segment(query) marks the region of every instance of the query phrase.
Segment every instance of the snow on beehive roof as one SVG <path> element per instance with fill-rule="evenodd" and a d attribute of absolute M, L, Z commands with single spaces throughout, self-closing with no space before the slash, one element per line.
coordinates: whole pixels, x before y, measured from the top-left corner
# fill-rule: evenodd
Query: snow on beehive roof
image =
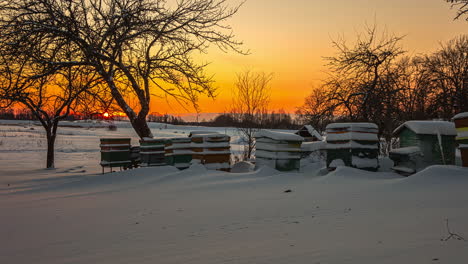
<path fill-rule="evenodd" d="M 159 142 L 163 141 L 168 140 L 167 138 L 163 138 L 157 137 L 158 138 L 143 137 L 143 139 L 142 140 L 146 142 Z"/>
<path fill-rule="evenodd" d="M 328 133 L 326 139 L 328 142 L 331 141 L 346 141 L 350 140 L 369 141 L 379 141 L 377 133 L 362 133 L 359 131 L 351 131 L 347 133 L 338 133 L 340 134 L 332 133 Z"/>
<path fill-rule="evenodd" d="M 315 137 L 320 141 L 324 140 L 323 139 L 322 135 L 316 130 L 314 129 L 312 125 L 305 125 L 305 126 L 295 133 L 296 134 L 300 133 L 299 132 L 305 128 L 310 134 L 311 135 Z"/>
<path fill-rule="evenodd" d="M 464 113 L 460 113 L 454 116 L 453 119 L 456 120 L 454 119 L 459 119 L 468 118 L 468 112 L 462 112 Z"/>
<path fill-rule="evenodd" d="M 326 129 L 348 128 L 355 129 L 359 128 L 374 129 L 378 129 L 378 127 L 376 124 L 372 123 L 333 123 L 328 125 L 327 125 Z"/>
<path fill-rule="evenodd" d="M 411 147 L 407 147 L 401 148 L 393 149 L 389 152 L 392 154 L 406 155 L 410 155 L 416 153 L 420 153 L 421 151 L 419 147 L 415 146 L 409 146 Z"/>
<path fill-rule="evenodd" d="M 288 141 L 302 141 L 304 140 L 302 137 L 292 133 L 281 132 L 268 130 L 262 130 L 256 133 L 255 134 L 255 138 L 259 138 L 263 137 L 281 141 L 281 140 Z"/>
<path fill-rule="evenodd" d="M 199 137 L 223 137 L 227 136 L 225 134 L 215 133 L 203 133 L 201 134 L 193 134 L 190 136 L 194 138 Z"/>
<path fill-rule="evenodd" d="M 326 149 L 326 142 L 324 141 L 317 141 L 313 142 L 306 142 L 302 143 L 301 148 L 304 151 L 315 151 L 319 150 Z"/>
<path fill-rule="evenodd" d="M 195 135 L 201 135 L 216 134 L 220 134 L 219 132 L 213 131 L 191 131 L 189 135 L 189 137 L 191 137 Z"/>
<path fill-rule="evenodd" d="M 436 135 L 438 134 L 443 135 L 456 136 L 457 134 L 454 123 L 446 121 L 408 121 L 396 128 L 393 134 L 398 134 L 405 128 L 409 129 L 417 134 Z"/>

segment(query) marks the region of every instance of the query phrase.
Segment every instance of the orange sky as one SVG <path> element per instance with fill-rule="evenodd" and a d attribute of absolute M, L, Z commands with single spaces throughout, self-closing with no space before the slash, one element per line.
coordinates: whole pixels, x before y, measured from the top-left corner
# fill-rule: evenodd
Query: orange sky
<path fill-rule="evenodd" d="M 283 109 L 292 113 L 301 104 L 313 85 L 319 85 L 326 69 L 323 56 L 333 56 L 334 52 L 331 46 L 331 40 L 341 36 L 352 41 L 358 32 L 362 30 L 366 24 L 373 24 L 375 20 L 379 29 L 406 36 L 402 44 L 408 55 L 412 55 L 438 49 L 439 43 L 468 32 L 468 22 L 463 20 L 453 21 L 455 10 L 450 10 L 450 5 L 443 0 L 341 0 L 327 1 L 319 0 L 247 0 L 236 16 L 227 22 L 233 27 L 238 39 L 244 41 L 246 49 L 250 50 L 251 54 L 246 56 L 233 53 L 226 54 L 214 49 L 200 58 L 211 63 L 207 70 L 209 74 L 214 74 L 219 95 L 214 101 L 205 97 L 200 98 L 201 112 L 208 113 L 223 112 L 229 108 L 231 91 L 235 83 L 236 73 L 248 69 L 273 73 L 271 109 Z M 164 100 L 153 98 L 151 111 L 181 115 L 194 111 L 192 109 L 186 110 L 174 103 L 168 103 Z M 233 5 L 240 1 L 230 0 Z"/>

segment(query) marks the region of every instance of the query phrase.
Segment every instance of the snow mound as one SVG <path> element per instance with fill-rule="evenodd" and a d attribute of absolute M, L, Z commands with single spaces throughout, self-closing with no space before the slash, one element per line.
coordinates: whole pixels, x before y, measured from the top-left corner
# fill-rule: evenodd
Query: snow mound
<path fill-rule="evenodd" d="M 164 177 L 178 173 L 178 169 L 172 166 L 162 166 L 160 167 L 148 167 L 102 174 L 92 175 L 78 175 L 63 177 L 52 177 L 41 179 L 29 180 L 21 182 L 18 182 L 18 186 L 12 193 L 30 193 L 53 192 L 65 192 L 67 196 L 81 195 L 80 191 L 85 191 L 85 193 L 102 193 L 117 190 L 128 189 L 140 185 L 146 185 L 152 182 L 156 179 L 164 178 Z"/>
<path fill-rule="evenodd" d="M 256 175 L 258 176 L 265 177 L 278 174 L 282 173 L 272 167 L 266 166 L 260 166 L 255 172 Z"/>
<path fill-rule="evenodd" d="M 207 171 L 206 167 L 200 163 L 195 160 L 192 160 L 192 162 L 190 166 L 186 171 L 189 171 L 195 173 L 202 173 Z"/>
<path fill-rule="evenodd" d="M 468 184 L 468 168 L 466 168 L 450 165 L 433 165 L 435 166 L 430 166 L 421 171 L 402 180 L 402 182 L 409 184 L 416 184 L 422 186 L 430 185 L 451 184 Z"/>
<path fill-rule="evenodd" d="M 326 163 L 324 162 L 314 162 L 312 163 L 308 163 L 301 166 L 301 171 L 306 177 L 310 176 L 314 177 L 315 176 L 322 176 L 324 171 L 327 173 L 328 171 L 326 167 Z"/>
<path fill-rule="evenodd" d="M 392 171 L 391 168 L 394 167 L 394 162 L 388 157 L 383 157 L 379 158 L 379 171 L 384 172 L 390 172 Z"/>
<path fill-rule="evenodd" d="M 334 168 L 342 166 L 345 166 L 345 164 L 343 160 L 341 159 L 335 159 L 330 163 L 329 167 L 332 168 Z"/>
<path fill-rule="evenodd" d="M 374 180 L 393 179 L 397 179 L 403 177 L 395 173 L 378 172 L 374 172 L 343 166 L 339 166 L 333 171 L 329 173 L 325 176 L 320 178 L 322 181 L 331 182 L 342 183 L 345 181 L 367 181 Z"/>
<path fill-rule="evenodd" d="M 237 163 L 232 166 L 231 171 L 233 173 L 245 173 L 253 171 L 255 167 L 255 165 L 250 162 L 244 161 L 242 161 Z"/>

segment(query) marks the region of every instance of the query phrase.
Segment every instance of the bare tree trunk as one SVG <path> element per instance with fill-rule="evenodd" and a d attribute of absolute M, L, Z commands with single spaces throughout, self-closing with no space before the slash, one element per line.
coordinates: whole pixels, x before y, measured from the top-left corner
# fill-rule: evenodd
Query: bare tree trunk
<path fill-rule="evenodd" d="M 255 142 L 254 135 L 255 132 L 253 128 L 247 128 L 245 132 L 245 134 L 247 138 L 247 153 L 244 154 L 244 160 L 248 160 L 252 158 L 252 153 L 255 146 Z"/>
<path fill-rule="evenodd" d="M 55 154 L 54 149 L 56 137 L 56 133 L 58 124 L 58 121 L 54 121 L 53 124 L 48 125 L 43 127 L 46 129 L 47 145 L 46 167 L 47 168 L 54 168 L 55 166 L 54 162 L 55 160 Z"/>
<path fill-rule="evenodd" d="M 130 119 L 132 126 L 140 138 L 149 137 L 147 138 L 152 138 L 153 136 L 151 131 L 146 121 L 146 118 L 144 117 L 138 117 L 134 119 Z"/>
<path fill-rule="evenodd" d="M 139 97 L 141 108 L 140 112 L 137 114 L 129 107 L 122 94 L 118 89 L 114 82 L 113 77 L 108 74 L 104 76 L 111 90 L 111 93 L 116 102 L 129 119 L 132 126 L 140 138 L 146 138 L 144 137 L 152 138 L 153 136 L 151 131 L 146 121 L 146 117 L 149 111 L 149 98 Z"/>
<path fill-rule="evenodd" d="M 54 168 L 54 151 L 55 137 L 49 137 L 49 134 L 47 137 L 47 155 L 46 168 Z"/>

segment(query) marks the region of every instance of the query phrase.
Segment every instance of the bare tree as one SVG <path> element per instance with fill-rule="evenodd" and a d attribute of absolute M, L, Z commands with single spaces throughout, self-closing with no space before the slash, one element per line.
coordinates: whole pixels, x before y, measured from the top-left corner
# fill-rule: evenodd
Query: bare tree
<path fill-rule="evenodd" d="M 449 119 L 456 113 L 468 111 L 468 35 L 462 35 L 445 43 L 441 44 L 441 48 L 431 55 L 425 56 L 424 65 L 430 74 L 430 78 L 435 90 L 435 106 L 439 107 L 438 111 L 442 118 Z"/>
<path fill-rule="evenodd" d="M 245 140 L 244 160 L 251 158 L 253 150 L 255 146 L 254 134 L 259 130 L 262 124 L 262 118 L 266 116 L 268 104 L 269 104 L 271 91 L 270 83 L 274 75 L 261 72 L 253 72 L 247 69 L 247 71 L 237 74 L 237 80 L 233 91 L 232 102 L 233 106 L 231 111 L 241 125 L 238 129 L 241 135 Z"/>
<path fill-rule="evenodd" d="M 338 119 L 343 120 L 373 122 L 380 127 L 379 135 L 384 137 L 388 143 L 392 141 L 392 132 L 399 125 L 398 118 L 400 111 L 398 98 L 405 87 L 399 85 L 400 74 L 396 65 L 397 60 L 404 52 L 400 46 L 401 37 L 390 34 L 384 31 L 381 35 L 377 31 L 376 25 L 366 28 L 364 34 L 359 34 L 354 44 L 350 46 L 343 38 L 332 42 L 338 53 L 334 56 L 325 58 L 328 62 L 329 76 L 324 82 L 321 87 L 314 90 L 312 95 L 307 98 L 305 104 L 299 109 L 298 114 L 309 118 L 320 130 L 329 119 Z M 383 153 L 388 153 L 388 148 L 383 149 Z"/>
<path fill-rule="evenodd" d="M 447 2 L 452 3 L 452 8 L 454 7 L 458 9 L 455 19 L 465 16 L 468 14 L 468 0 L 444 0 Z M 464 18 L 468 21 L 468 17 Z"/>
<path fill-rule="evenodd" d="M 97 82 L 94 75 L 85 67 L 64 68 L 53 75 L 45 74 L 40 74 L 40 65 L 36 65 L 29 56 L 21 58 L 17 57 L 13 59 L 2 56 L 2 60 L 0 63 L 0 78 L 2 81 L 0 88 L 0 103 L 8 105 L 18 104 L 30 110 L 34 117 L 37 118 L 45 130 L 46 134 L 47 144 L 46 168 L 54 168 L 54 152 L 58 126 L 59 122 L 69 116 L 76 102 L 76 98 L 86 91 L 90 90 Z"/>
<path fill-rule="evenodd" d="M 311 94 L 305 98 L 304 104 L 297 109 L 296 114 L 303 124 L 310 124 L 316 129 L 321 132 L 323 132 L 328 124 L 332 121 L 335 110 L 333 106 L 330 102 L 327 92 L 323 87 L 317 87 L 313 88 Z"/>
<path fill-rule="evenodd" d="M 196 63 L 192 57 L 194 53 L 204 53 L 212 43 L 224 51 L 232 50 L 242 53 L 239 48 L 242 43 L 234 40 L 234 36 L 230 27 L 223 23 L 238 11 L 239 6 L 230 9 L 226 5 L 227 0 L 181 0 L 170 4 L 162 0 L 72 0 L 68 1 L 56 0 L 0 0 L 0 45 L 6 45 L 11 53 L 27 52 L 30 47 L 43 45 L 47 42 L 57 46 L 65 44 L 74 47 L 75 55 L 71 60 L 50 60 L 36 53 L 37 59 L 47 64 L 52 72 L 64 67 L 83 65 L 92 67 L 106 82 L 114 99 L 129 119 L 134 129 L 140 137 L 152 137 L 151 132 L 146 122 L 146 117 L 150 109 L 150 100 L 156 89 L 181 101 L 196 102 L 200 93 L 213 97 L 215 90 L 212 79 L 204 71 L 206 64 Z M 131 94 L 138 102 L 137 106 L 130 105 L 126 94 Z"/>
<path fill-rule="evenodd" d="M 367 121 L 372 119 L 372 113 L 379 113 L 373 108 L 379 104 L 376 102 L 382 102 L 382 95 L 389 95 L 385 83 L 382 78 L 388 70 L 393 61 L 404 52 L 399 45 L 402 37 L 391 35 L 384 32 L 381 37 L 377 35 L 376 26 L 366 28 L 365 35 L 358 35 L 356 43 L 350 48 L 345 40 L 334 41 L 333 44 L 338 51 L 337 55 L 332 57 L 327 57 L 329 67 L 332 73 L 330 79 L 326 82 L 326 86 L 330 89 L 330 95 L 332 100 L 336 102 L 336 107 L 344 107 L 348 112 L 353 121 L 358 119 Z"/>
<path fill-rule="evenodd" d="M 436 88 L 431 81 L 431 73 L 424 64 L 425 58 L 423 55 L 410 58 L 412 57 L 404 57 L 396 63 L 393 70 L 394 80 L 393 85 L 395 85 L 399 92 L 395 95 L 396 101 L 396 106 L 399 111 L 397 118 L 400 122 L 410 120 L 421 120 L 433 118 L 436 118 L 438 115 L 434 106 L 436 102 L 434 95 Z"/>

